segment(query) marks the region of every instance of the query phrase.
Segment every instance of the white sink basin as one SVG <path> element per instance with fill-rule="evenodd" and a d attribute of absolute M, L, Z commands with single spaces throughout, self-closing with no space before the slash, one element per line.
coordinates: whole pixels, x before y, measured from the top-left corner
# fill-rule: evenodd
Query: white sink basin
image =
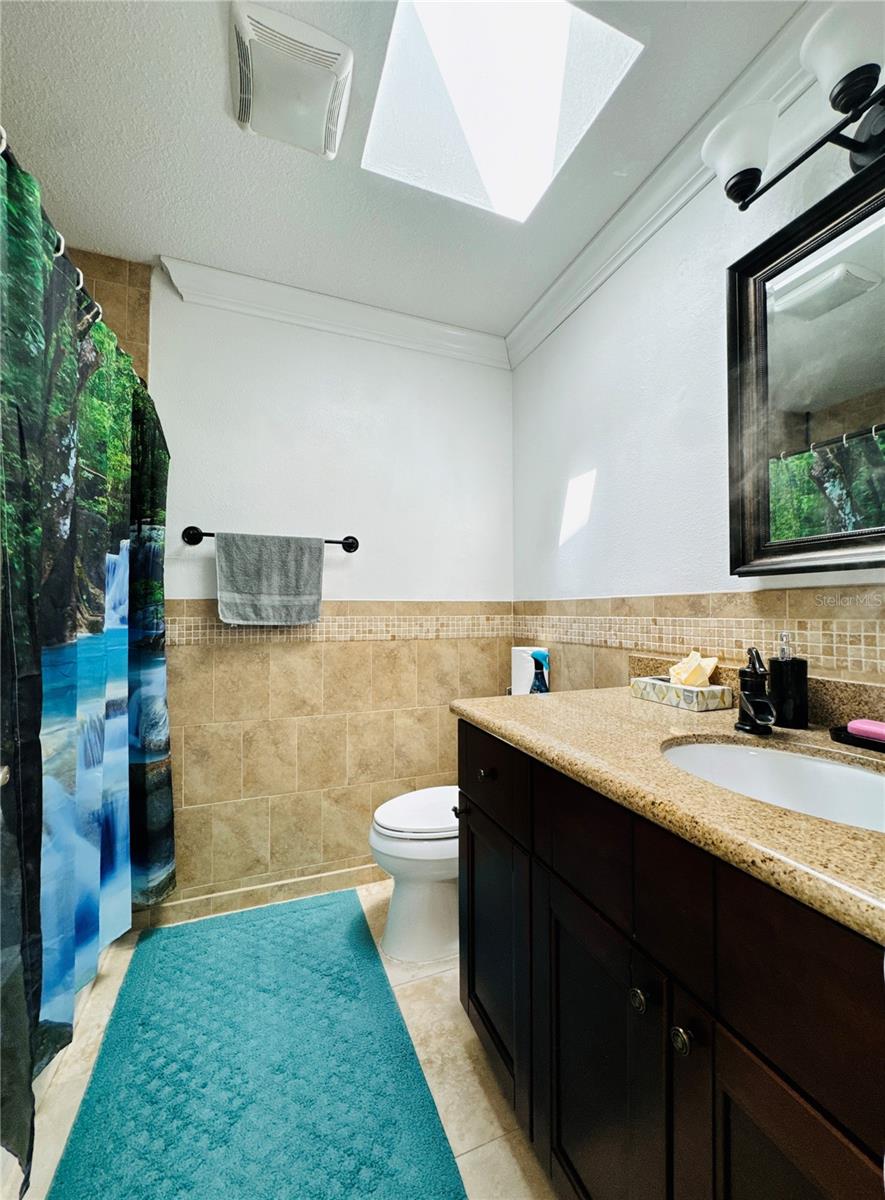
<path fill-rule="evenodd" d="M 885 832 L 885 774 L 820 758 L 755 746 L 717 743 L 692 743 L 672 746 L 662 752 L 670 762 L 691 774 L 723 787 L 769 804 L 863 829 Z"/>

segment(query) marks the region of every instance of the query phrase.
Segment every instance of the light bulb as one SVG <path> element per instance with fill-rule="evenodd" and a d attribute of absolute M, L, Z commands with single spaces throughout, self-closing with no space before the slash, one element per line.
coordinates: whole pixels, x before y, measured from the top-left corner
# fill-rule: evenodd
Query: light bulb
<path fill-rule="evenodd" d="M 764 169 L 768 162 L 770 141 L 777 108 L 772 102 L 764 101 L 734 111 L 717 124 L 704 141 L 701 153 L 704 163 L 715 171 L 729 198 L 737 204 L 748 198 L 758 187 Z"/>
<path fill-rule="evenodd" d="M 814 74 L 834 109 L 848 114 L 869 98 L 875 89 L 880 75 L 885 39 L 885 6 L 871 3 L 840 3 L 825 11 L 806 36 L 800 50 L 800 60 L 802 67 Z"/>

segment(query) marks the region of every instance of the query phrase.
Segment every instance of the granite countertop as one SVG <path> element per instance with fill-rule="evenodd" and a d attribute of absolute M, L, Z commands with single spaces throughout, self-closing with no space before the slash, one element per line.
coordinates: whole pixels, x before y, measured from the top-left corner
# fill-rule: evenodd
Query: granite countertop
<path fill-rule="evenodd" d="M 826 729 L 776 730 L 765 740 L 734 731 L 735 710 L 696 714 L 632 697 L 629 687 L 454 701 L 450 709 L 458 716 L 693 843 L 863 935 L 885 945 L 885 835 L 775 807 L 699 779 L 668 762 L 662 749 L 681 742 L 712 741 L 806 752 L 881 772 L 885 789 L 885 755 L 835 744 Z"/>

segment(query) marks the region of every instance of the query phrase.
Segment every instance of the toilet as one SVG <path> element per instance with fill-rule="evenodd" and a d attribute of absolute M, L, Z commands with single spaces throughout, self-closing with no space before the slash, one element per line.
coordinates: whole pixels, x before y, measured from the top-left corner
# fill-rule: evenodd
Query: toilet
<path fill-rule="evenodd" d="M 369 844 L 377 864 L 394 878 L 394 887 L 381 947 L 392 958 L 406 962 L 429 962 L 453 956 L 458 950 L 458 821 L 453 811 L 458 802 L 457 786 L 442 786 L 416 790 L 388 800 L 375 811 L 369 835 Z"/>

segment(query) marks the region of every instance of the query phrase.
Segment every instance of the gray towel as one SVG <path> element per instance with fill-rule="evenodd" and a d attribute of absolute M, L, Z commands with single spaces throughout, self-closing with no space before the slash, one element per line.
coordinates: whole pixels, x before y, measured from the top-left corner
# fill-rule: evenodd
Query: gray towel
<path fill-rule="evenodd" d="M 220 533 L 216 535 L 216 558 L 219 616 L 224 623 L 250 625 L 298 625 L 319 621 L 324 559 L 323 539 Z"/>

